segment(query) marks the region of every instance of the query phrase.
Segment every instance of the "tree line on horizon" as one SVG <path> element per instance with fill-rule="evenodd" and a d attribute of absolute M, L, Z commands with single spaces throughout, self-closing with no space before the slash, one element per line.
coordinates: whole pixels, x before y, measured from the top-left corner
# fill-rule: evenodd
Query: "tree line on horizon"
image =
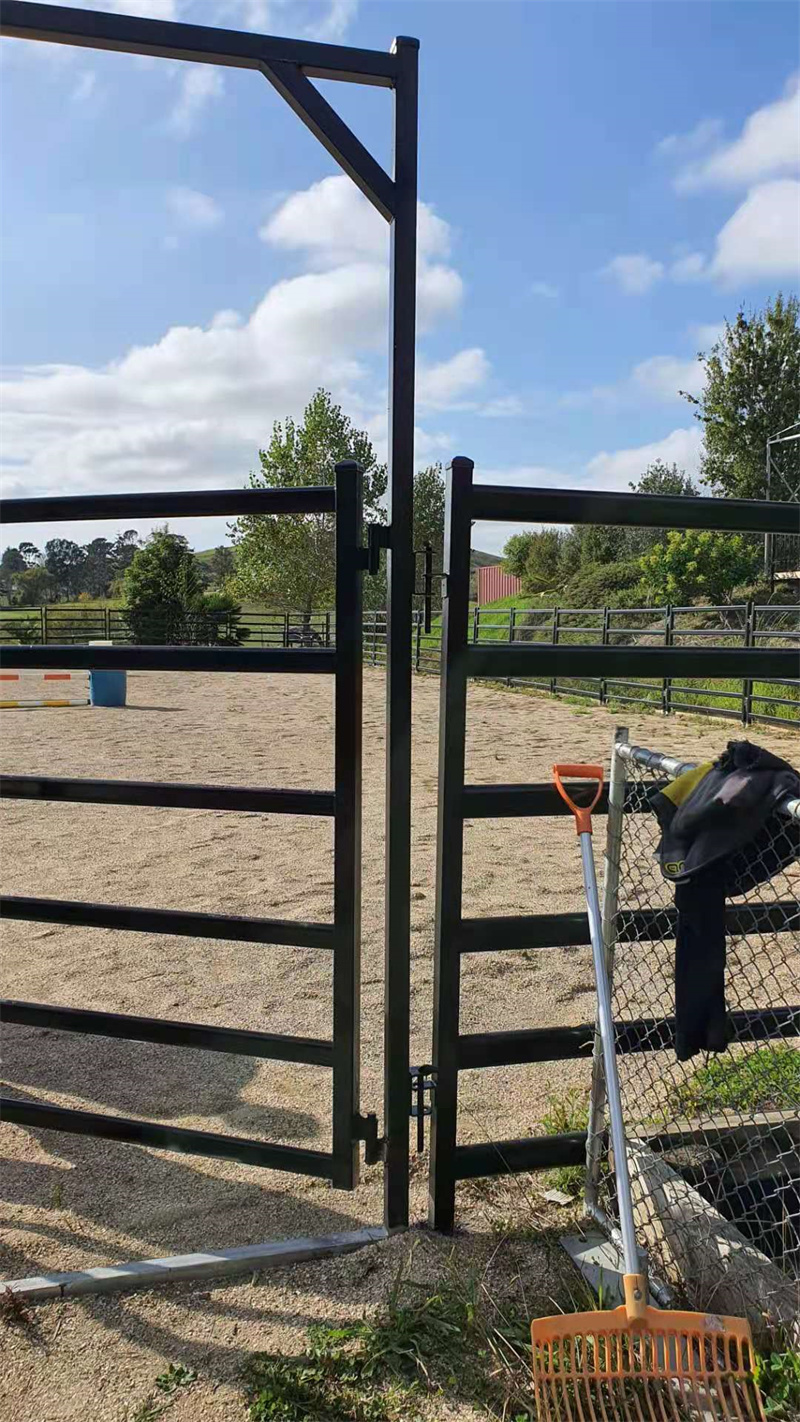
<path fill-rule="evenodd" d="M 310 614 L 333 606 L 335 581 L 335 521 L 332 515 L 241 516 L 229 525 L 232 546 L 221 546 L 199 560 L 184 537 L 159 527 L 142 543 L 135 529 L 80 545 L 62 537 L 48 541 L 42 552 L 29 542 L 5 550 L 0 563 L 0 584 L 13 606 L 114 597 L 128 609 L 132 626 L 143 634 L 159 620 L 176 640 L 194 640 L 199 626 L 225 617 L 230 633 L 244 600 L 294 612 L 310 625 Z M 562 595 L 575 607 L 694 601 L 724 602 L 759 580 L 764 546 L 759 536 L 699 531 L 657 530 L 595 526 L 521 531 L 509 539 L 504 550 L 505 567 L 520 578 L 525 593 Z M 683 393 L 704 429 L 699 483 L 715 497 L 766 498 L 765 446 L 768 438 L 800 417 L 800 301 L 779 295 L 760 313 L 739 312 L 707 354 L 699 353 L 706 381 L 701 396 Z M 368 433 L 356 427 L 326 389 L 313 394 L 300 420 L 277 421 L 248 483 L 254 488 L 332 484 L 339 460 L 356 458 L 363 470 L 364 522 L 386 522 L 387 465 L 379 461 Z M 419 556 L 417 590 L 422 590 L 422 550 L 430 543 L 438 570 L 443 554 L 445 493 L 441 464 L 430 465 L 415 472 L 413 546 Z M 695 497 L 701 490 L 679 466 L 654 460 L 630 486 L 638 492 Z M 364 597 L 368 610 L 385 607 L 385 569 L 365 580 Z M 800 490 L 800 442 L 789 448 L 787 480 Z M 786 556 L 799 562 L 800 537 Z"/>

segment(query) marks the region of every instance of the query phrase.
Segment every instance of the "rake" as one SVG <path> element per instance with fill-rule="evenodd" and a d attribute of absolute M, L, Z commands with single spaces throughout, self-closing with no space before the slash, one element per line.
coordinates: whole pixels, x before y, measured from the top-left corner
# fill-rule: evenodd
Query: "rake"
<path fill-rule="evenodd" d="M 553 767 L 555 787 L 573 814 L 580 843 L 598 1002 L 598 1020 L 603 1055 L 624 1262 L 624 1304 L 617 1308 L 535 1319 L 531 1326 L 535 1399 L 540 1422 L 765 1422 L 760 1396 L 752 1376 L 754 1355 L 750 1327 L 746 1320 L 688 1311 L 661 1310 L 649 1305 L 646 1278 L 641 1271 L 636 1239 L 616 1055 L 610 993 L 602 936 L 600 909 L 593 854 L 591 815 L 603 789 L 603 769 L 595 765 L 561 764 Z M 589 805 L 578 806 L 563 782 L 563 777 L 593 782 L 597 788 Z"/>

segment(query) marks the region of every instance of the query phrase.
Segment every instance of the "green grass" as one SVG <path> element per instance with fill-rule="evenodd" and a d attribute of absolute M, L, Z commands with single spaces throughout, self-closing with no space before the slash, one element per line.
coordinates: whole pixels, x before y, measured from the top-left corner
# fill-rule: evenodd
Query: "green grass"
<path fill-rule="evenodd" d="M 416 1422 L 428 1397 L 457 1394 L 477 1401 L 490 1417 L 503 1417 L 508 1422 L 529 1422 L 529 1322 L 526 1312 L 503 1310 L 501 1329 L 484 1304 L 476 1277 L 459 1277 L 448 1265 L 435 1289 L 415 1285 L 407 1279 L 407 1265 L 398 1275 L 387 1300 L 373 1317 L 339 1327 L 313 1327 L 308 1331 L 306 1351 L 298 1357 L 255 1353 L 249 1360 L 245 1370 L 249 1422 Z"/>
<path fill-rule="evenodd" d="M 572 1087 L 560 1096 L 552 1095 L 548 1098 L 547 1109 L 541 1120 L 547 1135 L 558 1135 L 587 1130 L 589 1119 L 589 1102 L 585 1092 Z M 547 1172 L 547 1181 L 550 1186 L 576 1196 L 582 1192 L 586 1173 L 584 1165 L 557 1167 Z"/>
<path fill-rule="evenodd" d="M 687 1082 L 677 1089 L 677 1105 L 687 1116 L 727 1109 L 747 1111 L 760 1110 L 791 1110 L 800 1106 L 800 1051 L 790 1046 L 764 1047 L 733 1058 L 727 1055 L 712 1058 L 707 1065 L 698 1068 Z"/>
<path fill-rule="evenodd" d="M 792 1422 L 800 1416 L 800 1353 L 792 1349 L 759 1355 L 756 1360 L 754 1373 L 756 1382 L 762 1395 L 765 1413 L 770 1422 Z"/>

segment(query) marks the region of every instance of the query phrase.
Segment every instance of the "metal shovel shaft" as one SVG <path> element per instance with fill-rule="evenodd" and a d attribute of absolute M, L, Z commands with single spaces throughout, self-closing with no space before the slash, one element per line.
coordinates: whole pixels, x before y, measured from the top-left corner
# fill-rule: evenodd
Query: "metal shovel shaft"
<path fill-rule="evenodd" d="M 579 834 L 585 891 L 590 928 L 594 971 L 597 991 L 598 1017 L 605 1073 L 621 1233 L 626 1275 L 639 1274 L 639 1258 L 635 1235 L 633 1210 L 615 1044 L 615 1037 L 610 992 L 606 967 L 601 915 L 597 884 L 591 832 L 584 831 Z"/>

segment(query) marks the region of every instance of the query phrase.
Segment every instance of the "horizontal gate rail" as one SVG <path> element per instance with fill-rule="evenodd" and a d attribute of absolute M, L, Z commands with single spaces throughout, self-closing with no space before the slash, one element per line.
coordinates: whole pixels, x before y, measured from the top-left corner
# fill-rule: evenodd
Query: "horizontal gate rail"
<path fill-rule="evenodd" d="M 553 914 L 513 915 L 462 919 L 457 931 L 460 954 L 590 945 L 588 915 L 579 912 Z M 765 904 L 727 904 L 725 912 L 725 931 L 732 936 L 758 931 L 765 932 L 797 931 L 800 926 L 800 906 L 795 900 Z M 662 908 L 621 912 L 617 935 L 619 942 L 649 942 L 674 934 L 677 918 L 675 908 L 666 906 Z"/>
<path fill-rule="evenodd" d="M 455 1178 L 459 1180 L 568 1166 L 583 1165 L 586 1152 L 586 1132 L 578 1132 L 516 1140 L 457 1146 L 455 1150 Z"/>
<path fill-rule="evenodd" d="M 333 1179 L 334 1161 L 333 1154 L 227 1135 L 61 1107 L 42 1101 L 23 1100 L 2 1095 L 0 1099 L 0 1119 L 9 1123 L 32 1128 L 54 1130 L 196 1155 L 233 1160 L 266 1168 Z"/>
<path fill-rule="evenodd" d="M 460 962 L 464 953 L 588 946 L 591 940 L 585 912 L 463 918 L 463 823 L 468 818 L 551 816 L 566 813 L 552 786 L 542 784 L 481 786 L 464 784 L 467 687 L 469 678 L 535 680 L 554 691 L 566 679 L 599 678 L 597 689 L 575 691 L 603 700 L 609 687 L 641 688 L 645 678 L 660 695 L 664 678 L 739 678 L 749 683 L 794 677 L 797 670 L 797 646 L 742 645 L 709 647 L 619 645 L 609 642 L 617 627 L 591 626 L 592 610 L 547 612 L 561 636 L 596 634 L 597 645 L 559 642 L 554 630 L 552 644 L 515 640 L 515 617 L 509 613 L 509 641 L 479 640 L 479 629 L 469 620 L 470 536 L 474 520 L 740 530 L 751 532 L 797 532 L 797 506 L 767 502 L 474 485 L 472 461 L 459 457 L 449 471 L 446 510 L 442 652 L 434 999 L 433 1100 L 429 1218 L 436 1228 L 449 1230 L 454 1222 L 456 1180 L 475 1176 L 585 1162 L 586 1137 L 582 1134 L 460 1146 L 457 1140 L 459 1070 L 592 1057 L 596 1025 L 460 1035 Z M 782 933 L 798 927 L 800 915 L 796 902 L 726 906 L 726 930 L 736 936 L 759 928 Z M 731 1014 L 735 1032 L 750 1040 L 800 1036 L 800 1007 Z M 619 1024 L 616 1041 L 621 1052 L 667 1051 L 673 1044 L 674 1021 L 643 1020 Z M 643 943 L 674 934 L 676 910 L 667 907 L 618 915 L 617 937 Z M 730 633 L 737 643 L 747 641 L 743 627 Z M 607 792 L 597 809 L 608 814 Z M 569 627 L 568 616 L 579 617 L 581 626 Z M 666 610 L 656 612 L 666 626 Z"/>
<path fill-rule="evenodd" d="M 770 680 L 774 677 L 790 678 L 797 669 L 797 650 L 791 648 L 613 647 L 602 645 L 555 645 L 480 643 L 469 646 L 466 652 L 466 672 L 469 677 L 489 679 L 521 678 L 551 675 L 557 677 L 590 677 L 651 675 L 657 670 L 665 676 L 740 678 Z"/>
<path fill-rule="evenodd" d="M 128 805 L 331 817 L 336 809 L 334 792 L 215 785 L 109 780 L 90 780 L 56 777 L 0 775 L 0 798 L 81 803 Z"/>
<path fill-rule="evenodd" d="M 100 904 L 79 901 L 4 895 L 0 899 L 0 917 L 17 920 L 206 938 L 309 948 L 333 949 L 335 945 L 335 929 L 333 925 L 216 914 L 192 911 Z"/>
<path fill-rule="evenodd" d="M 335 674 L 337 651 L 321 648 L 262 648 L 247 650 L 240 647 L 204 647 L 124 645 L 102 646 L 48 644 L 44 645 L 0 645 L 0 664 L 24 671 L 50 667 L 79 668 L 97 670 L 222 672 L 321 674 Z"/>
<path fill-rule="evenodd" d="M 126 518 L 134 519 L 171 517 L 240 516 L 259 514 L 302 514 L 335 512 L 335 491 L 333 486 L 309 487 L 270 489 L 231 489 L 17 498 L 0 500 L 0 519 L 6 524 Z"/>
<path fill-rule="evenodd" d="M 559 1027 L 463 1035 L 458 1040 L 457 1060 L 460 1070 L 581 1058 L 592 1052 L 595 1035 L 595 1025 L 586 1023 L 576 1027 Z M 732 1011 L 728 1016 L 732 1031 L 732 1040 L 763 1041 L 800 1037 L 800 1006 Z M 667 1050 L 674 1046 L 674 1017 L 642 1019 L 615 1024 L 616 1047 L 619 1054 L 642 1053 Z"/>
<path fill-rule="evenodd" d="M 797 504 L 766 501 L 547 489 L 483 484 L 474 484 L 469 495 L 471 520 L 524 521 L 565 524 L 601 524 L 622 526 L 797 533 Z"/>
<path fill-rule="evenodd" d="M 330 1041 L 178 1021 L 55 1006 L 4 999 L 0 1003 L 0 1016 L 4 1022 L 120 1039 L 189 1047 L 196 1049 L 327 1067 L 333 1067 L 333 1045 Z"/>

